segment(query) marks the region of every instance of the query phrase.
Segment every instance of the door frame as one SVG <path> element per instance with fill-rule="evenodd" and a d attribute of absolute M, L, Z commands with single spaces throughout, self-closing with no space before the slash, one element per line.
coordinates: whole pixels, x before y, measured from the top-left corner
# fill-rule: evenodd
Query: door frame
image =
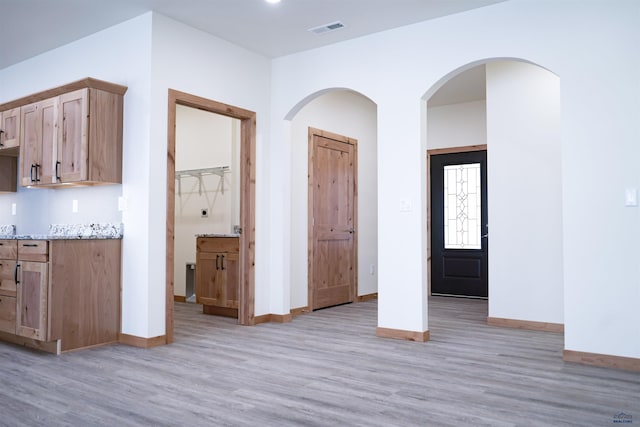
<path fill-rule="evenodd" d="M 255 196 L 256 174 L 256 113 L 248 110 L 175 90 L 168 89 L 167 196 L 166 257 L 166 343 L 173 343 L 174 315 L 174 236 L 175 214 L 175 160 L 176 138 L 176 105 L 182 105 L 214 113 L 241 120 L 240 151 L 240 226 L 242 230 L 240 236 L 239 276 L 240 280 L 239 294 L 238 323 L 242 325 L 255 325 Z"/>
<path fill-rule="evenodd" d="M 308 207 L 307 211 L 308 221 L 308 284 L 307 288 L 308 294 L 308 310 L 313 312 L 313 293 L 312 286 L 314 277 L 313 262 L 314 252 L 313 214 L 314 192 L 313 180 L 314 170 L 313 163 L 314 159 L 313 140 L 315 135 L 352 145 L 354 147 L 353 170 L 353 227 L 355 231 L 353 234 L 353 261 L 354 276 L 351 291 L 355 302 L 357 298 L 358 282 L 358 183 L 357 140 L 345 136 L 315 128 L 309 127 L 308 130 Z"/>
<path fill-rule="evenodd" d="M 433 149 L 428 149 L 426 159 L 426 179 L 427 183 L 426 188 L 427 212 L 427 298 L 431 297 L 431 275 L 432 277 L 431 252 L 432 248 L 431 243 L 432 216 L 431 211 L 431 181 L 430 176 L 431 168 L 430 164 L 431 156 L 446 154 L 454 154 L 478 151 L 487 151 L 487 144 L 482 144 L 480 145 L 475 145 L 454 147 Z"/>

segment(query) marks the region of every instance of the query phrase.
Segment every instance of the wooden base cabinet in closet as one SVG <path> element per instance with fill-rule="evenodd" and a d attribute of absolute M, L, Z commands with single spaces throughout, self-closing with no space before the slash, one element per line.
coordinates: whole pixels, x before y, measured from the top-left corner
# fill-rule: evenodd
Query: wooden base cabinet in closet
<path fill-rule="evenodd" d="M 4 269 L 0 270 L 3 279 L 0 297 L 0 339 L 56 353 L 104 344 L 118 342 L 120 326 L 120 293 L 121 241 L 116 239 L 95 240 L 18 240 L 13 275 L 15 286 L 13 301 L 4 298 L 11 298 L 12 282 Z M 15 315 L 12 328 L 11 316 L 12 304 Z M 7 240 L 0 243 L 9 244 L 16 241 Z M 0 245 L 0 257 L 3 252 Z"/>
<path fill-rule="evenodd" d="M 238 318 L 239 270 L 239 237 L 197 237 L 196 269 L 196 302 L 202 304 L 204 313 Z"/>

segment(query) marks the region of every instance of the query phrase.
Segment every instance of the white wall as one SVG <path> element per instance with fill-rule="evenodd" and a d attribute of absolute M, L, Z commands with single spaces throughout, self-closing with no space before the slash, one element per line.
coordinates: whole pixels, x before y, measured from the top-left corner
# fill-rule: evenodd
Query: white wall
<path fill-rule="evenodd" d="M 336 90 L 321 95 L 306 104 L 295 116 L 291 124 L 291 227 L 290 259 L 291 271 L 291 308 L 304 307 L 308 306 L 308 151 L 308 128 L 311 127 L 343 135 L 357 140 L 358 172 L 358 295 L 365 295 L 377 292 L 377 148 L 376 105 L 365 97 L 352 91 Z M 370 268 L 373 264 L 374 275 L 370 274 Z"/>
<path fill-rule="evenodd" d="M 640 239 L 639 209 L 623 207 L 624 187 L 640 187 L 635 159 L 640 158 L 637 121 L 638 113 L 640 58 L 637 48 L 640 41 L 640 3 L 630 0 L 567 2 L 513 0 L 506 2 L 273 60 L 273 137 L 271 149 L 280 155 L 290 152 L 291 141 L 281 120 L 310 94 L 334 87 L 352 88 L 372 99 L 378 107 L 379 284 L 379 326 L 412 331 L 427 330 L 426 283 L 426 135 L 421 135 L 421 97 L 447 75 L 493 58 L 519 58 L 541 65 L 561 77 L 562 133 L 563 253 L 565 344 L 567 349 L 640 358 L 640 297 L 638 279 L 640 273 L 635 242 Z M 284 200 L 282 210 L 283 222 L 273 221 L 273 239 L 291 239 L 285 223 L 291 201 Z M 287 188 L 288 174 L 271 174 L 273 188 Z M 407 201 L 414 207 L 409 213 L 400 211 L 401 201 Z M 282 283 L 287 287 L 288 273 L 283 273 Z M 411 233 L 398 232 L 398 223 Z M 340 64 L 334 67 L 318 67 L 318 64 Z M 283 165 L 291 160 L 283 155 Z"/>
<path fill-rule="evenodd" d="M 186 263 L 196 263 L 196 235 L 213 233 L 228 234 L 232 232 L 234 224 L 239 225 L 239 208 L 233 204 L 239 204 L 239 170 L 240 164 L 238 152 L 240 143 L 240 120 L 189 107 L 178 105 L 176 109 L 176 146 L 175 165 L 177 171 L 200 169 L 227 166 L 230 172 L 225 174 L 223 180 L 217 175 L 202 175 L 201 180 L 196 177 L 186 176 L 181 179 L 181 186 L 176 181 L 174 241 L 174 294 L 189 297 L 186 293 Z M 201 209 L 206 209 L 209 214 L 205 217 L 201 216 Z"/>
<path fill-rule="evenodd" d="M 272 313 L 269 301 L 270 284 L 269 269 L 272 253 L 268 249 L 270 230 L 268 226 L 269 216 L 269 169 L 273 166 L 265 158 L 269 153 L 269 129 L 270 63 L 268 59 L 203 32 L 157 14 L 153 14 L 152 81 L 151 89 L 152 105 L 150 109 L 151 125 L 151 139 L 154 143 L 150 155 L 152 167 L 150 173 L 152 178 L 149 185 L 150 205 L 154 206 L 157 213 L 149 217 L 149 228 L 154 232 L 149 244 L 150 264 L 147 268 L 151 285 L 148 291 L 151 329 L 149 336 L 164 334 L 165 275 L 164 262 L 166 252 L 165 232 L 166 228 L 166 154 L 167 132 L 167 93 L 170 88 L 256 112 L 257 116 L 256 241 L 255 315 Z"/>
<path fill-rule="evenodd" d="M 556 323 L 563 323 L 563 309 L 564 293 L 563 286 L 562 201 L 560 79 L 551 72 L 531 64 L 512 61 L 499 61 L 486 64 L 487 90 L 488 188 L 489 238 L 489 316 L 493 317 Z"/>
<path fill-rule="evenodd" d="M 434 107 L 429 107 L 427 111 L 427 147 L 429 150 L 433 149 L 457 147 L 476 145 L 483 145 L 487 143 L 486 136 L 486 128 L 487 124 L 486 115 L 486 100 L 477 101 L 453 104 Z"/>

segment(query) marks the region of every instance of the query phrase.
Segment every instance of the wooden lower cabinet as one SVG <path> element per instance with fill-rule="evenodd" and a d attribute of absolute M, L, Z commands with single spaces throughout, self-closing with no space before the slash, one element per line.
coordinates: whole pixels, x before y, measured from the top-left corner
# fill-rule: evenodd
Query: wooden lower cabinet
<path fill-rule="evenodd" d="M 197 242 L 196 267 L 196 302 L 202 304 L 204 313 L 238 318 L 239 272 L 239 237 L 198 237 Z"/>
<path fill-rule="evenodd" d="M 17 241 L 17 257 L 13 260 L 0 260 L 0 339 L 59 353 L 118 341 L 120 329 L 120 297 L 121 241 L 114 239 L 96 240 L 87 240 Z M 0 257 L 3 249 L 15 241 L 0 241 Z"/>

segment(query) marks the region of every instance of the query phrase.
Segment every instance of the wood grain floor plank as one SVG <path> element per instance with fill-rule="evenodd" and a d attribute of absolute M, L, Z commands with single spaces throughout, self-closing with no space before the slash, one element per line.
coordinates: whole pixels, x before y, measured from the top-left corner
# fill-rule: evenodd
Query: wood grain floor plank
<path fill-rule="evenodd" d="M 297 316 L 290 323 L 267 323 L 252 327 L 239 326 L 234 319 L 204 315 L 198 305 L 183 303 L 175 304 L 175 344 L 148 349 L 114 345 L 55 356 L 0 342 L 0 426 L 183 426 L 302 426 L 352 425 L 357 426 L 485 426 L 613 425 L 613 416 L 623 411 L 640 420 L 640 374 L 562 362 L 563 334 L 486 326 L 487 301 L 440 298 L 430 299 L 430 342 L 420 343 L 375 337 L 377 304 L 375 300 L 341 306 Z"/>

